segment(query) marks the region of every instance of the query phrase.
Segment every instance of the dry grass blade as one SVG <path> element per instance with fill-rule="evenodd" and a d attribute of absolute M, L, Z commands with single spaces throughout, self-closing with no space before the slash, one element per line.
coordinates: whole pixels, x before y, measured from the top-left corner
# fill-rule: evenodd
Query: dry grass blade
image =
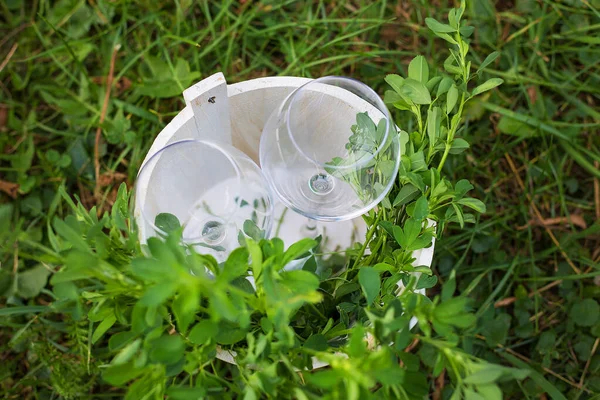
<path fill-rule="evenodd" d="M 18 194 L 19 184 L 2 180 L 0 180 L 0 190 L 10 196 L 11 198 L 16 199 Z"/>
<path fill-rule="evenodd" d="M 3 61 L 0 65 L 0 72 L 2 72 L 2 71 L 8 63 L 14 54 L 18 47 L 18 43 L 15 43 L 11 48 Z"/>
<path fill-rule="evenodd" d="M 435 390 L 432 396 L 432 400 L 439 400 L 443 399 L 442 394 L 445 384 L 445 370 L 436 378 L 435 383 Z"/>
<path fill-rule="evenodd" d="M 573 214 L 567 217 L 563 217 L 547 218 L 542 220 L 536 219 L 532 219 L 525 225 L 517 227 L 518 230 L 524 230 L 531 226 L 540 226 L 547 227 L 559 225 L 574 225 L 579 227 L 583 229 L 587 229 L 587 225 L 584 219 L 581 215 Z"/>

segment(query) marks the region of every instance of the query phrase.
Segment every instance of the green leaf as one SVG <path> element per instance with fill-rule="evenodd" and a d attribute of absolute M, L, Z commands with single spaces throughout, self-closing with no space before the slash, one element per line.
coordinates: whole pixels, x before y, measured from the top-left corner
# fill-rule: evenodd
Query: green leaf
<path fill-rule="evenodd" d="M 321 334 L 313 334 L 304 342 L 303 347 L 317 351 L 325 351 L 329 348 L 328 342 L 325 336 Z"/>
<path fill-rule="evenodd" d="M 445 70 L 451 73 L 452 74 L 458 75 L 462 74 L 462 70 L 456 65 L 456 61 L 453 55 L 452 54 L 446 58 L 443 65 Z M 438 36 L 440 36 L 439 33 Z"/>
<path fill-rule="evenodd" d="M 450 87 L 454 85 L 454 80 L 449 77 L 445 76 L 441 81 L 438 87 L 437 94 L 436 92 L 436 97 L 439 97 L 449 91 Z"/>
<path fill-rule="evenodd" d="M 407 111 L 411 110 L 412 104 L 411 106 L 412 102 L 408 99 L 402 99 L 404 100 L 397 101 L 393 103 L 393 106 L 397 109 L 405 111 Z M 403 148 L 402 145 L 401 148 Z"/>
<path fill-rule="evenodd" d="M 211 308 L 216 317 L 225 319 L 231 321 L 238 321 L 239 311 L 235 304 L 234 305 L 232 301 L 232 297 L 228 295 L 225 291 L 219 290 L 215 290 L 211 299 Z"/>
<path fill-rule="evenodd" d="M 32 134 L 28 134 L 25 139 L 18 147 L 18 153 L 11 157 L 11 166 L 16 169 L 20 172 L 25 172 L 31 167 L 34 154 L 34 148 L 35 148 Z"/>
<path fill-rule="evenodd" d="M 360 290 L 360 285 L 357 283 L 352 282 L 350 283 L 346 283 L 339 286 L 335 291 L 335 298 L 340 298 L 350 293 L 352 293 L 358 290 Z M 376 268 L 377 266 L 373 267 L 378 271 L 380 271 L 380 269 Z"/>
<path fill-rule="evenodd" d="M 459 21 L 457 19 L 457 12 L 458 10 L 454 8 L 453 8 L 449 11 L 448 16 L 449 23 L 453 28 L 458 29 L 459 25 Z"/>
<path fill-rule="evenodd" d="M 359 283 L 362 289 L 366 299 L 368 305 L 371 305 L 375 299 L 379 295 L 381 281 L 380 283 L 379 273 L 371 267 L 364 267 L 359 269 L 358 277 Z"/>
<path fill-rule="evenodd" d="M 464 214 L 462 208 L 458 206 L 455 202 L 451 202 L 452 206 L 455 212 L 456 220 L 459 224 L 461 228 L 461 230 L 464 226 L 465 221 L 464 220 Z"/>
<path fill-rule="evenodd" d="M 413 241 L 410 246 L 407 247 L 406 250 L 413 251 L 421 249 L 428 247 L 431 243 L 432 242 L 433 234 L 430 232 L 425 232 Z"/>
<path fill-rule="evenodd" d="M 508 135 L 512 135 L 523 138 L 529 138 L 539 136 L 538 130 L 523 121 L 519 121 L 510 117 L 503 115 L 498 122 L 497 127 L 500 132 Z"/>
<path fill-rule="evenodd" d="M 503 374 L 503 369 L 495 366 L 490 365 L 486 365 L 484 368 L 474 373 L 467 376 L 464 380 L 465 383 L 475 385 L 488 384 L 496 382 Z"/>
<path fill-rule="evenodd" d="M 360 131 L 364 135 L 369 138 L 373 138 L 377 130 L 376 126 L 372 119 L 369 117 L 367 112 L 361 112 L 356 114 L 357 127 Z M 385 120 L 384 123 L 385 125 Z"/>
<path fill-rule="evenodd" d="M 445 302 L 442 303 L 437 306 L 434 311 L 434 315 L 438 317 L 453 317 L 464 312 L 469 298 L 463 297 L 454 297 Z"/>
<path fill-rule="evenodd" d="M 257 241 L 265 237 L 265 232 L 260 229 L 256 224 L 255 222 L 249 219 L 248 219 L 244 221 L 243 226 L 243 232 L 249 237 Z"/>
<path fill-rule="evenodd" d="M 419 278 L 415 287 L 416 290 L 423 289 L 428 289 L 433 287 L 437 284 L 438 280 L 437 276 L 433 275 L 429 276 L 424 274 L 421 274 Z"/>
<path fill-rule="evenodd" d="M 477 393 L 472 390 L 468 388 L 463 388 L 464 396 L 464 400 L 486 400 L 486 399 Z"/>
<path fill-rule="evenodd" d="M 485 335 L 487 343 L 491 346 L 502 345 L 506 344 L 506 339 L 511 326 L 511 316 L 505 313 L 501 313 L 492 320 L 487 322 L 484 326 L 482 332 Z"/>
<path fill-rule="evenodd" d="M 379 224 L 382 228 L 384 228 L 389 235 L 391 236 L 389 237 L 394 237 L 394 227 L 396 227 L 392 222 L 388 221 L 380 221 Z"/>
<path fill-rule="evenodd" d="M 390 90 L 386 90 L 384 94 L 384 102 L 387 104 L 393 104 L 397 102 L 404 102 L 404 101 L 401 95 L 395 91 Z"/>
<path fill-rule="evenodd" d="M 427 197 L 423 195 L 416 201 L 415 206 L 413 213 L 413 218 L 417 220 L 417 221 L 421 221 L 425 219 L 429 213 L 429 207 L 427 199 Z"/>
<path fill-rule="evenodd" d="M 228 323 L 222 324 L 220 327 L 217 335 L 215 339 L 218 344 L 225 345 L 231 345 L 239 342 L 244 339 L 245 339 L 247 331 L 236 326 Z"/>
<path fill-rule="evenodd" d="M 174 271 L 169 266 L 158 260 L 146 258 L 138 258 L 131 261 L 131 269 L 134 275 L 145 280 L 160 281 L 171 280 L 174 275 Z"/>
<path fill-rule="evenodd" d="M 478 74 L 485 68 L 490 64 L 496 60 L 499 56 L 501 54 L 500 51 L 495 51 L 488 55 L 481 64 L 479 68 L 477 69 L 476 73 Z"/>
<path fill-rule="evenodd" d="M 460 179 L 455 185 L 454 189 L 457 198 L 461 198 L 468 192 L 474 188 L 474 186 L 466 179 Z"/>
<path fill-rule="evenodd" d="M 57 233 L 73 246 L 72 247 L 85 252 L 90 252 L 90 247 L 82 237 L 82 235 L 76 231 L 64 221 L 56 217 L 55 216 L 53 225 Z"/>
<path fill-rule="evenodd" d="M 200 71 L 191 71 L 188 61 L 183 58 L 177 58 L 173 68 L 169 67 L 166 62 L 157 57 L 149 57 L 144 57 L 148 66 L 152 73 L 152 77 L 144 78 L 142 84 L 136 87 L 136 94 L 147 96 L 154 98 L 167 98 L 176 96 L 181 94 L 184 89 L 192 85 L 192 83 L 200 77 Z"/>
<path fill-rule="evenodd" d="M 231 281 L 231 286 L 232 285 L 242 290 L 247 293 L 252 295 L 255 294 L 255 290 L 251 283 L 244 277 L 240 277 Z"/>
<path fill-rule="evenodd" d="M 539 338 L 538 342 L 535 349 L 541 353 L 548 353 L 554 350 L 554 348 L 556 341 L 556 335 L 555 331 L 549 330 L 551 331 L 546 331 L 541 334 Z"/>
<path fill-rule="evenodd" d="M 432 18 L 426 18 L 425 21 L 427 25 L 433 32 L 438 33 L 453 33 L 457 31 L 456 29 L 449 25 L 441 23 L 436 20 Z"/>
<path fill-rule="evenodd" d="M 414 172 L 410 172 L 406 174 L 406 176 L 410 182 L 422 192 L 424 193 L 425 191 L 425 184 L 422 177 Z"/>
<path fill-rule="evenodd" d="M 240 247 L 232 251 L 225 262 L 223 270 L 219 278 L 229 281 L 241 276 L 245 276 L 249 266 L 249 254 L 248 249 L 244 247 Z"/>
<path fill-rule="evenodd" d="M 436 187 L 432 190 L 430 198 L 436 198 L 444 194 L 448 191 L 448 187 L 446 183 L 446 181 L 442 180 L 435 186 Z"/>
<path fill-rule="evenodd" d="M 254 279 L 258 282 L 261 277 L 262 271 L 263 256 L 260 248 L 256 242 L 250 239 L 251 240 L 246 240 L 246 246 L 249 252 L 250 256 Z"/>
<path fill-rule="evenodd" d="M 423 171 L 427 169 L 427 164 L 425 160 L 424 153 L 423 151 L 420 151 L 416 152 L 410 156 L 411 168 L 412 172 L 418 172 Z"/>
<path fill-rule="evenodd" d="M 110 351 L 116 351 L 122 348 L 131 342 L 136 336 L 135 332 L 129 331 L 125 331 L 123 332 L 119 332 L 111 335 L 108 341 L 108 347 Z"/>
<path fill-rule="evenodd" d="M 442 302 L 444 302 L 450 300 L 454 294 L 456 290 L 456 273 L 455 269 L 453 269 L 448 280 L 444 283 L 442 287 L 441 298 Z"/>
<path fill-rule="evenodd" d="M 167 393 L 168 399 L 177 400 L 195 400 L 202 399 L 206 398 L 207 389 L 203 387 L 178 387 L 172 386 L 167 389 L 166 395 Z"/>
<path fill-rule="evenodd" d="M 143 369 L 139 369 L 134 367 L 133 362 L 130 362 L 125 364 L 112 365 L 105 369 L 102 376 L 105 381 L 111 385 L 116 386 L 120 386 L 136 378 L 141 375 L 144 371 Z"/>
<path fill-rule="evenodd" d="M 185 346 L 182 338 L 177 334 L 172 335 L 164 335 L 152 342 L 151 341 L 150 360 L 164 364 L 172 364 L 178 361 L 183 357 Z"/>
<path fill-rule="evenodd" d="M 600 307 L 597 301 L 591 298 L 587 298 L 578 302 L 574 304 L 568 317 L 577 325 L 582 326 L 593 326 L 597 322 L 600 315 Z"/>
<path fill-rule="evenodd" d="M 111 314 L 102 321 L 98 326 L 94 332 L 92 336 L 92 344 L 96 343 L 115 323 L 117 319 L 113 312 Z"/>
<path fill-rule="evenodd" d="M 459 154 L 461 153 L 470 147 L 469 143 L 465 140 L 461 138 L 455 138 L 452 143 L 451 149 L 450 150 L 450 154 Z"/>
<path fill-rule="evenodd" d="M 480 200 L 473 198 L 464 198 L 457 201 L 459 205 L 460 204 L 466 206 L 480 213 L 485 213 L 486 211 L 486 207 L 484 203 Z"/>
<path fill-rule="evenodd" d="M 435 107 L 428 111 L 427 122 L 427 131 L 429 139 L 431 145 L 435 145 L 437 139 L 440 135 L 441 117 L 441 111 L 439 107 Z"/>
<path fill-rule="evenodd" d="M 344 376 L 342 372 L 335 369 L 323 369 L 311 374 L 307 374 L 306 378 L 311 384 L 324 389 L 332 388 L 337 385 Z"/>
<path fill-rule="evenodd" d="M 417 197 L 419 193 L 419 189 L 414 186 L 415 185 L 409 184 L 405 184 L 400 190 L 393 202 L 393 207 L 404 205 L 411 201 Z"/>
<path fill-rule="evenodd" d="M 404 78 L 396 74 L 390 74 L 385 77 L 385 81 L 398 93 L 400 93 L 404 82 Z"/>
<path fill-rule="evenodd" d="M 364 329 L 361 324 L 357 324 L 352 330 L 351 336 L 348 345 L 348 356 L 356 358 L 363 356 L 366 352 L 367 348 L 366 349 L 365 334 Z"/>
<path fill-rule="evenodd" d="M 450 320 L 442 319 L 442 321 L 450 325 L 456 326 L 456 327 L 464 329 L 468 328 L 474 325 L 477 320 L 476 316 L 472 314 L 464 313 L 465 314 L 454 315 Z"/>
<path fill-rule="evenodd" d="M 446 114 L 450 114 L 454 108 L 457 102 L 458 98 L 458 90 L 455 84 L 452 84 L 448 90 L 446 106 Z"/>
<path fill-rule="evenodd" d="M 310 292 L 315 291 L 319 286 L 320 282 L 318 277 L 314 273 L 303 270 L 291 270 L 281 272 L 282 284 L 286 285 L 293 293 L 300 294 L 306 294 Z"/>
<path fill-rule="evenodd" d="M 310 256 L 303 265 L 302 270 L 310 272 L 315 273 L 317 268 L 317 262 L 315 257 L 314 256 Z"/>
<path fill-rule="evenodd" d="M 414 58 L 410 63 L 408 69 L 408 77 L 418 81 L 424 84 L 429 80 L 429 69 L 428 65 L 424 56 L 420 55 Z"/>
<path fill-rule="evenodd" d="M 382 160 L 378 162 L 377 162 L 376 166 L 378 173 L 379 171 L 384 178 L 389 178 L 393 176 L 396 168 L 396 162 L 392 160 Z M 381 183 L 377 182 L 375 183 L 381 185 Z M 382 192 L 377 192 L 380 193 Z"/>
<path fill-rule="evenodd" d="M 462 26 L 459 31 L 461 36 L 462 36 L 465 38 L 469 38 L 473 33 L 475 28 L 472 26 Z"/>
<path fill-rule="evenodd" d="M 185 333 L 191 323 L 194 319 L 196 313 L 200 306 L 200 294 L 198 288 L 192 285 L 188 285 L 183 287 L 185 288 L 179 291 L 179 293 L 172 304 L 173 313 L 176 319 L 179 333 Z"/>
<path fill-rule="evenodd" d="M 113 365 L 117 365 L 126 363 L 130 361 L 131 359 L 137 352 L 141 346 L 143 340 L 139 338 L 130 343 L 124 347 L 114 358 L 112 362 Z"/>
<path fill-rule="evenodd" d="M 428 82 L 427 80 L 426 87 L 430 93 L 433 93 L 433 90 L 437 84 L 441 82 L 442 78 L 442 76 L 434 76 L 436 77 L 432 77 Z"/>
<path fill-rule="evenodd" d="M 490 79 L 484 83 L 476 87 L 473 91 L 471 95 L 472 97 L 494 88 L 500 85 L 504 82 L 503 79 L 499 78 L 492 78 Z"/>
<path fill-rule="evenodd" d="M 155 218 L 154 225 L 165 233 L 167 234 L 180 228 L 181 226 L 180 222 L 176 216 L 172 214 L 168 213 L 159 213 Z"/>
<path fill-rule="evenodd" d="M 407 148 L 407 144 L 409 143 L 410 137 L 409 139 L 409 134 L 405 131 L 404 130 L 400 130 L 399 136 L 400 148 L 400 155 L 402 155 L 406 154 Z"/>
<path fill-rule="evenodd" d="M 394 225 L 393 228 L 393 236 L 399 245 L 406 250 L 409 244 L 408 239 L 404 231 L 401 227 Z"/>
<path fill-rule="evenodd" d="M 174 295 L 179 285 L 175 282 L 166 282 L 164 283 L 159 283 L 146 289 L 139 302 L 145 306 L 157 306 L 165 303 L 168 299 Z"/>
<path fill-rule="evenodd" d="M 415 80 L 411 78 L 406 78 L 399 92 L 411 100 L 416 104 L 426 105 L 431 103 L 431 98 L 429 92 L 426 87 L 422 82 Z"/>
<path fill-rule="evenodd" d="M 197 345 L 204 345 L 207 341 L 216 337 L 218 333 L 218 327 L 216 323 L 210 320 L 203 319 L 194 326 L 189 333 L 188 338 L 191 342 Z"/>
<path fill-rule="evenodd" d="M 291 245 L 285 252 L 283 256 L 283 260 L 282 265 L 287 265 L 291 261 L 308 255 L 307 253 L 315 247 L 318 243 L 314 240 L 309 238 L 305 238 Z"/>
<path fill-rule="evenodd" d="M 487 384 L 483 385 L 477 385 L 477 392 L 486 400 L 502 400 L 502 392 L 498 385 L 494 384 Z"/>
<path fill-rule="evenodd" d="M 16 276 L 17 280 L 17 293 L 20 297 L 28 299 L 37 296 L 46 285 L 50 272 L 47 268 L 40 264 L 26 271 L 18 273 Z"/>
<path fill-rule="evenodd" d="M 422 229 L 422 222 L 415 219 L 415 218 L 411 218 L 405 221 L 404 230 L 403 229 L 406 239 L 406 243 L 405 247 L 409 247 L 418 237 Z"/>

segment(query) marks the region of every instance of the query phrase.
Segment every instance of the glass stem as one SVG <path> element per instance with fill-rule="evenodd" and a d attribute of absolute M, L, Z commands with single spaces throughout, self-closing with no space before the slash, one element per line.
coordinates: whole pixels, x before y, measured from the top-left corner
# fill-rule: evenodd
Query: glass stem
<path fill-rule="evenodd" d="M 314 238 L 318 236 L 318 230 L 317 221 L 313 219 L 309 218 L 306 218 L 306 222 L 303 227 L 302 230 L 303 235 L 310 238 Z"/>

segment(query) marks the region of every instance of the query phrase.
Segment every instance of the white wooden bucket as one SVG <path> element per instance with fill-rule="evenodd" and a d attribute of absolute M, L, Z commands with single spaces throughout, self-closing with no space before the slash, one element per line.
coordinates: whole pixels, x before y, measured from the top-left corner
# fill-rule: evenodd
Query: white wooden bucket
<path fill-rule="evenodd" d="M 170 143 L 185 139 L 205 139 L 229 143 L 245 153 L 259 165 L 258 153 L 261 133 L 268 118 L 271 114 L 293 90 L 311 80 L 307 78 L 291 77 L 271 77 L 255 79 L 228 85 L 222 73 L 217 73 L 195 84 L 182 93 L 187 106 L 157 135 L 145 159 L 144 163 L 158 151 Z M 319 222 L 319 228 L 323 233 L 323 252 L 331 252 L 348 248 L 354 243 L 363 241 L 366 234 L 366 225 L 361 217 L 349 221 L 335 222 Z M 279 236 L 287 246 L 306 236 L 306 218 L 285 207 L 275 199 L 275 218 L 272 236 Z M 434 249 L 433 245 L 426 249 L 419 250 L 414 253 L 415 266 L 431 266 Z M 134 215 L 139 228 L 140 239 L 143 244 L 153 231 L 140 215 L 140 211 L 136 207 Z M 235 353 L 226 350 L 218 349 L 217 358 L 235 364 Z M 328 365 L 318 360 L 313 360 L 313 367 L 317 368 Z M 152 175 L 145 181 L 136 184 L 152 185 Z M 349 110 L 350 118 L 354 119 L 357 111 Z M 417 320 L 412 320 L 411 327 L 415 325 Z"/>

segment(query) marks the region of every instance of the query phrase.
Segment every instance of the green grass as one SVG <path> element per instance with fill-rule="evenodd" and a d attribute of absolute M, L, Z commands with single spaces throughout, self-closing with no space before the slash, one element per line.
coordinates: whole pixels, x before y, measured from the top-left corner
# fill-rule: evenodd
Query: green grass
<path fill-rule="evenodd" d="M 51 268 L 48 252 L 53 236 L 49 227 L 55 217 L 65 217 L 70 211 L 58 192 L 62 188 L 81 199 L 86 207 L 111 208 L 119 182 L 131 183 L 154 137 L 183 106 L 181 90 L 219 70 L 232 83 L 262 76 L 283 75 L 315 77 L 336 74 L 358 78 L 384 94 L 386 73 L 406 74 L 408 62 L 417 54 L 425 54 L 432 68 L 442 68 L 447 46 L 425 29 L 425 17 L 443 18 L 452 1 L 429 1 L 275 2 L 160 2 L 94 1 L 22 2 L 11 0 L 0 3 L 0 180 L 5 192 L 0 192 L 0 303 L 22 307 L 0 315 L 0 392 L 7 398 L 50 396 L 42 359 L 28 358 L 28 342 L 46 337 L 62 352 L 68 336 L 61 321 L 33 315 L 54 299 L 43 287 Z M 487 360 L 536 371 L 526 381 L 506 383 L 503 389 L 513 398 L 538 398 L 546 391 L 549 398 L 590 398 L 600 390 L 600 318 L 598 311 L 600 263 L 600 167 L 600 1 L 493 1 L 471 1 L 466 15 L 476 29 L 471 46 L 480 63 L 491 51 L 499 50 L 502 56 L 486 69 L 486 78 L 503 77 L 505 84 L 469 105 L 467 129 L 459 133 L 472 144 L 467 157 L 449 157 L 444 166 L 448 173 L 471 180 L 488 210 L 477 224 L 459 232 L 447 231 L 437 244 L 434 269 L 443 283 L 455 269 L 459 291 L 471 296 L 478 323 L 460 343 L 465 350 Z M 111 57 L 115 48 L 114 79 L 104 123 L 100 124 Z M 103 127 L 99 163 L 104 184 L 97 183 L 94 168 L 94 143 L 97 126 Z M 398 116 L 396 123 L 409 132 L 408 119 Z M 444 384 L 431 380 L 432 393 Z M 422 345 L 412 351 L 427 351 Z"/>

